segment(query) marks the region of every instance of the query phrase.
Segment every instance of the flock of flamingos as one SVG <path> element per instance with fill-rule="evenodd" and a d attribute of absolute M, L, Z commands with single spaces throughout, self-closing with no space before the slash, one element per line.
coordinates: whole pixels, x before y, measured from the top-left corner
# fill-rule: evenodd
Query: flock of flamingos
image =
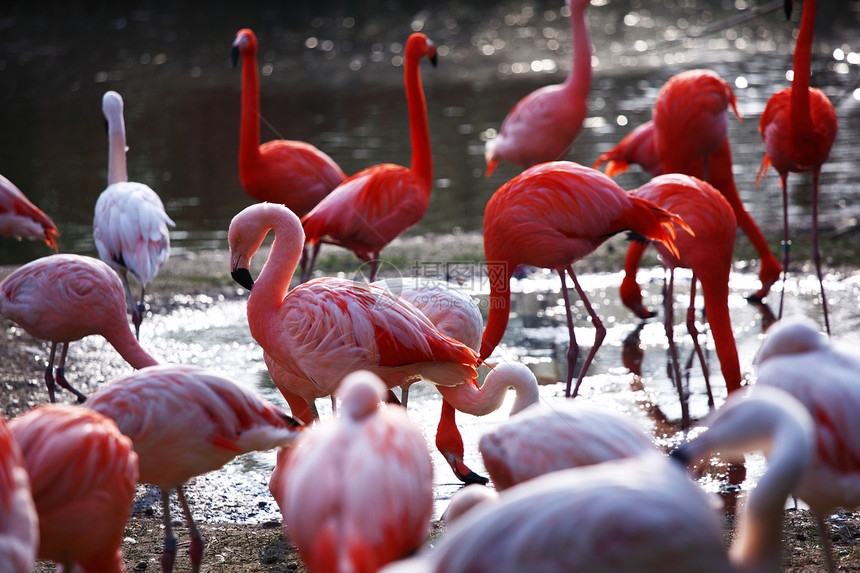
<path fill-rule="evenodd" d="M 168 495 L 175 489 L 189 528 L 192 569 L 200 570 L 204 548 L 181 485 L 245 452 L 281 448 L 269 487 L 283 514 L 284 529 L 310 571 L 780 571 L 782 512 L 789 494 L 803 500 L 818 518 L 828 567 L 836 570 L 824 520 L 833 509 L 860 506 L 860 360 L 838 349 L 817 324 L 803 317 L 782 317 L 770 330 L 755 360 L 755 382 L 743 387 L 726 297 L 737 225 L 759 250 L 762 299 L 789 266 L 787 210 L 782 263 L 772 254 L 734 187 L 726 121 L 736 100 L 729 85 L 712 70 L 691 70 L 676 75 L 662 88 L 649 121 L 596 161 L 606 172 L 563 160 L 584 122 L 591 77 L 591 49 L 585 15 L 588 0 L 568 0 L 574 51 L 572 70 L 565 82 L 537 90 L 516 104 L 486 147 L 487 176 L 501 160 L 527 168 L 498 189 L 486 206 L 483 228 L 491 304 L 486 324 L 472 299 L 456 290 L 407 278 L 375 281 L 382 249 L 424 216 L 433 184 L 432 156 L 420 69 L 424 57 L 435 65 L 436 45 L 418 32 L 406 42 L 404 69 L 412 151 L 412 166 L 378 164 L 348 177 L 326 154 L 303 142 L 279 140 L 261 144 L 257 42 L 252 30 L 241 29 L 233 42 L 234 64 L 242 65 L 242 105 L 239 177 L 245 192 L 260 201 L 236 215 L 228 230 L 232 277 L 249 291 L 247 318 L 273 380 L 290 406 L 291 416 L 217 373 L 194 367 L 160 364 L 136 340 L 146 313 L 144 291 L 168 257 L 171 220 L 153 189 L 127 179 L 123 98 L 112 90 L 103 95 L 103 110 L 109 126 L 108 185 L 96 204 L 93 231 L 100 259 L 59 253 L 23 265 L 0 283 L 0 314 L 51 346 L 45 376 L 50 402 L 0 424 L 0 572 L 27 572 L 38 558 L 89 572 L 123 572 L 122 539 L 137 483 L 154 484 L 162 491 L 165 541 L 160 566 L 171 572 L 177 549 Z M 578 399 L 553 408 L 540 402 L 535 376 L 522 363 L 495 364 L 479 387 L 477 368 L 489 358 L 507 328 L 513 273 L 521 264 L 553 269 L 560 275 L 570 334 L 565 395 L 574 397 L 606 332 L 572 266 L 622 230 L 633 233 L 620 297 L 639 318 L 656 314 L 644 306 L 635 271 L 648 244 L 656 245 L 667 268 L 691 268 L 700 285 L 728 395 L 698 434 L 667 456 L 632 419 Z M 812 172 L 816 204 L 819 174 L 837 134 L 837 116 L 824 93 L 808 85 L 816 0 L 804 0 L 791 86 L 773 95 L 760 120 L 764 159 L 759 177 L 772 165 L 779 175 L 785 203 L 788 173 Z M 718 511 L 684 467 L 718 452 L 733 458 L 751 450 L 764 451 L 769 466 L 737 519 L 735 539 L 727 549 Z M 449 527 L 433 547 L 425 546 L 433 508 L 432 465 L 425 435 L 406 414 L 409 385 L 420 380 L 432 381 L 444 398 L 435 444 L 464 483 L 443 516 Z M 107 384 L 87 398 L 63 376 L 68 344 L 91 334 L 103 335 L 137 372 Z M 0 235 L 41 238 L 57 251 L 58 228 L 9 181 L 0 178 Z M 509 387 L 517 397 L 508 422 L 483 436 L 479 445 L 493 488 L 466 465 L 454 411 L 483 415 L 498 408 Z M 313 275 L 316 256 L 324 242 L 347 248 L 372 268 L 368 283 Z M 574 384 L 578 352 L 566 280 L 568 276 L 589 314 L 596 336 Z M 635 162 L 655 178 L 629 193 L 610 178 Z M 267 262 L 254 280 L 250 261 L 271 231 L 275 236 Z M 338 414 L 320 422 L 314 401 L 331 395 Z M 81 405 L 53 403 L 62 390 L 73 393 Z M 820 256 L 815 235 L 813 257 L 821 280 Z M 128 274 L 141 286 L 140 297 L 132 295 Z M 830 327 L 822 283 L 824 332 Z M 673 298 L 669 274 L 666 317 Z"/>

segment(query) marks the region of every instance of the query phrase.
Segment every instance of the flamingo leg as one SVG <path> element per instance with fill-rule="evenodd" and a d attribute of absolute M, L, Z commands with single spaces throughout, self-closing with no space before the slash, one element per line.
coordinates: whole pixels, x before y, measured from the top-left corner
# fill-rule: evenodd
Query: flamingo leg
<path fill-rule="evenodd" d="M 184 514 L 191 539 L 189 551 L 192 568 L 192 573 L 199 573 L 204 549 L 203 539 L 195 522 L 192 515 L 186 498 L 182 486 L 180 486 L 176 489 L 178 498 Z"/>
<path fill-rule="evenodd" d="M 45 381 L 49 396 L 49 401 L 53 404 L 55 401 L 55 380 L 53 374 L 53 366 L 55 359 L 56 349 L 58 342 L 52 342 L 47 366 L 45 372 Z"/>
<path fill-rule="evenodd" d="M 699 342 L 699 332 L 695 324 L 695 299 L 697 280 L 694 272 L 692 277 L 690 298 L 690 303 L 687 310 L 686 323 L 688 332 L 692 338 L 695 351 L 699 358 L 702 369 L 708 397 L 708 405 L 711 410 L 715 409 L 715 404 L 709 378 L 709 370 L 704 353 Z"/>
<path fill-rule="evenodd" d="M 313 246 L 310 251 L 309 261 L 307 261 L 307 267 L 303 269 L 300 278 L 301 283 L 307 282 L 313 272 L 314 266 L 321 247 L 321 243 L 317 241 Z"/>
<path fill-rule="evenodd" d="M 381 254 L 381 251 L 377 251 L 373 253 L 372 258 L 370 262 L 370 274 L 368 282 L 372 282 L 376 280 L 376 276 L 378 271 L 379 263 L 379 258 Z"/>
<path fill-rule="evenodd" d="M 821 267 L 821 256 L 818 244 L 818 209 L 820 168 L 813 171 L 812 175 L 813 189 L 813 197 L 812 206 L 813 214 L 812 237 L 812 254 L 820 286 L 823 312 L 825 325 L 828 335 L 831 334 L 826 296 L 823 284 L 823 279 Z"/>
<path fill-rule="evenodd" d="M 778 313 L 778 318 L 782 318 L 786 279 L 788 274 L 790 257 L 791 242 L 789 236 L 788 203 L 787 174 L 785 178 L 781 176 L 781 184 L 783 200 L 784 237 L 782 242 L 783 258 L 782 291 L 780 297 L 780 301 Z"/>
<path fill-rule="evenodd" d="M 172 523 L 170 516 L 170 507 L 169 496 L 170 490 L 162 490 L 163 521 L 164 531 L 164 546 L 161 559 L 162 573 L 170 573 L 173 571 L 177 548 L 177 538 L 173 532 Z"/>
<path fill-rule="evenodd" d="M 140 326 L 144 318 L 146 309 L 144 301 L 145 293 L 145 286 L 141 285 L 141 292 L 139 301 L 132 311 L 132 321 L 135 327 L 135 335 L 138 340 L 139 338 L 139 332 Z"/>
<path fill-rule="evenodd" d="M 401 387 L 401 399 L 400 399 L 402 407 L 405 408 L 407 407 L 408 396 L 409 392 L 409 385 L 404 385 L 406 386 Z"/>
<path fill-rule="evenodd" d="M 489 480 L 470 469 L 464 462 L 464 444 L 455 419 L 456 411 L 452 405 L 443 398 L 441 414 L 436 434 L 436 446 L 451 468 L 457 478 L 467 484 L 477 483 L 482 485 L 487 484 Z"/>
<path fill-rule="evenodd" d="M 579 352 L 579 348 L 575 337 L 573 317 L 568 293 L 566 283 L 565 272 L 563 269 L 558 271 L 561 281 L 561 290 L 565 306 L 567 324 L 569 331 L 569 339 L 570 341 L 567 353 L 567 365 L 565 395 L 567 397 L 571 397 L 571 391 L 572 381 Z M 579 383 L 576 384 L 578 389 Z M 573 396 L 577 395 L 574 392 Z"/>
<path fill-rule="evenodd" d="M 64 372 L 65 363 L 68 349 L 68 343 L 64 343 L 61 352 L 58 365 L 55 374 L 55 380 L 57 385 L 75 395 L 77 398 L 78 403 L 84 403 L 87 398 L 84 394 L 72 387 L 70 383 L 65 379 Z"/>
<path fill-rule="evenodd" d="M 599 348 L 602 344 L 606 334 L 606 330 L 602 322 L 599 317 L 593 309 L 584 291 L 579 284 L 576 276 L 573 270 L 572 266 L 568 266 L 568 270 L 578 294 L 590 316 L 595 329 L 595 336 L 594 343 L 587 355 L 583 364 L 572 395 L 574 397 L 577 395 L 579 387 L 590 365 Z M 571 330 L 571 336 L 573 336 L 573 330 Z"/>
<path fill-rule="evenodd" d="M 674 340 L 673 315 L 673 310 L 674 274 L 674 270 L 670 268 L 666 291 L 666 296 L 664 300 L 665 306 L 665 315 L 664 326 L 668 342 L 670 377 L 675 383 L 679 398 L 681 410 L 682 428 L 686 429 L 690 423 L 688 405 L 682 382 L 678 363 L 677 350 Z"/>

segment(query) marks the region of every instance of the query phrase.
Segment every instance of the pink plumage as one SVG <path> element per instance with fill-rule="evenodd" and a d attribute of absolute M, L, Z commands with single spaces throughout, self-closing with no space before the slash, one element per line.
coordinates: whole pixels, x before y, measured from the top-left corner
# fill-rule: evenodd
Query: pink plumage
<path fill-rule="evenodd" d="M 283 513 L 285 533 L 296 546 L 309 570 L 315 573 L 334 572 L 371 572 L 390 562 L 408 555 L 422 544 L 429 530 L 433 504 L 432 464 L 425 439 L 420 429 L 399 406 L 384 406 L 385 386 L 374 374 L 365 371 L 355 373 L 344 379 L 337 392 L 342 404 L 340 417 L 320 423 L 304 433 L 291 449 L 279 458 L 279 463 L 269 486 Z"/>
<path fill-rule="evenodd" d="M 38 517 L 31 490 L 29 477 L 20 448 L 14 439 L 4 419 L 0 415 L 0 571 L 11 573 L 28 573 L 34 565 L 39 545 Z"/>
<path fill-rule="evenodd" d="M 21 239 L 22 238 L 41 239 L 56 252 L 59 252 L 56 240 L 60 234 L 54 222 L 22 193 L 19 188 L 6 178 L 0 175 L 0 235 Z"/>
<path fill-rule="evenodd" d="M 34 502 L 39 516 L 39 557 L 68 566 L 78 564 L 86 573 L 120 573 L 124 571 L 121 546 L 125 524 L 130 514 L 138 473 L 137 456 L 133 450 L 131 441 L 120 433 L 113 421 L 97 412 L 78 407 L 60 404 L 39 406 L 12 420 L 9 426 L 22 451 L 31 482 Z"/>
<path fill-rule="evenodd" d="M 545 86 L 527 95 L 514 106 L 503 121 L 498 135 L 485 144 L 486 176 L 490 176 L 500 161 L 505 161 L 528 167 L 541 163 L 560 160 L 564 158 L 580 131 L 588 110 L 587 100 L 591 84 L 591 47 L 586 15 L 589 0 L 567 0 L 566 4 L 570 11 L 570 22 L 573 45 L 572 67 L 566 80 L 561 84 Z"/>
<path fill-rule="evenodd" d="M 481 437 L 479 447 L 486 468 L 496 488 L 502 490 L 522 482 L 553 471 L 595 464 L 656 451 L 653 442 L 643 429 L 628 417 L 614 411 L 581 400 L 577 400 L 551 407 L 544 404 L 532 405 Z"/>
<path fill-rule="evenodd" d="M 166 538 L 166 547 L 163 561 L 166 570 L 172 568 L 175 543 L 171 530 L 168 498 L 170 490 L 176 489 L 192 536 L 192 564 L 199 566 L 203 548 L 202 540 L 195 526 L 181 487 L 187 480 L 219 468 L 240 454 L 256 450 L 268 450 L 291 443 L 297 434 L 300 424 L 266 401 L 228 379 L 206 370 L 188 366 L 163 365 L 144 369 L 132 375 L 115 380 L 91 396 L 85 406 L 101 413 L 116 421 L 121 431 L 132 440 L 140 459 L 140 481 L 158 486 L 162 492 Z"/>
<path fill-rule="evenodd" d="M 138 343 L 128 325 L 123 287 L 119 278 L 106 264 L 97 259 L 76 255 L 51 255 L 31 262 L 17 269 L 0 283 L 0 314 L 16 323 L 32 336 L 53 343 L 46 371 L 46 381 L 50 399 L 54 402 L 54 382 L 75 393 L 80 402 L 86 397 L 69 386 L 63 375 L 66 348 L 62 351 L 55 378 L 53 368 L 57 344 L 67 345 L 86 336 L 97 334 L 103 336 L 133 368 L 141 368 L 158 363 Z"/>

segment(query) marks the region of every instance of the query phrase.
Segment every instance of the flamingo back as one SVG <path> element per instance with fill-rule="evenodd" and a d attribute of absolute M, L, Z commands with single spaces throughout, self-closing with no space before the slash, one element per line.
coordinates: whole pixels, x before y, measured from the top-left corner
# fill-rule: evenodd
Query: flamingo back
<path fill-rule="evenodd" d="M 191 478 L 219 468 L 238 455 L 256 450 L 265 450 L 290 444 L 297 435 L 300 424 L 268 402 L 224 377 L 203 369 L 187 366 L 162 365 L 147 368 L 112 382 L 91 396 L 85 405 L 115 420 L 121 431 L 131 439 L 140 458 L 140 482 L 155 484 L 163 489 L 175 488 Z"/>
<path fill-rule="evenodd" d="M 287 535 L 296 545 L 310 571 L 376 571 L 383 565 L 409 554 L 422 544 L 428 532 L 433 505 L 432 464 L 425 439 L 419 427 L 407 417 L 402 407 L 380 404 L 386 390 L 380 379 L 368 372 L 359 372 L 347 377 L 339 387 L 338 394 L 343 403 L 341 417 L 319 424 L 303 434 L 290 451 L 279 457 L 279 467 L 270 486 L 282 510 Z"/>
<path fill-rule="evenodd" d="M 20 448 L 14 439 L 4 419 L 0 415 L 0 570 L 12 573 L 28 573 L 35 563 L 39 542 L 38 518 L 31 491 L 29 477 Z"/>
<path fill-rule="evenodd" d="M 39 516 L 40 545 L 39 558 L 64 563 L 79 563 L 87 572 L 108 571 L 119 572 L 123 570 L 121 546 L 125 523 L 131 510 L 138 474 L 138 458 L 129 439 L 121 434 L 114 422 L 98 412 L 63 404 L 49 404 L 30 410 L 10 422 L 10 428 L 22 451 L 31 482 L 34 500 Z"/>

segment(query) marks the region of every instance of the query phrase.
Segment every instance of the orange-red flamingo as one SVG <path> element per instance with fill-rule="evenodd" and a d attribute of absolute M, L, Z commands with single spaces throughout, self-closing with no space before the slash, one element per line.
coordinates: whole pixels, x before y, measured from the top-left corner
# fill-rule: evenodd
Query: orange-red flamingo
<path fill-rule="evenodd" d="M 94 334 L 102 335 L 132 367 L 138 369 L 157 364 L 156 360 L 141 347 L 128 325 L 125 295 L 122 283 L 116 273 L 105 262 L 89 257 L 63 254 L 40 258 L 17 269 L 0 283 L 0 314 L 17 324 L 33 337 L 51 342 L 50 354 L 45 372 L 45 379 L 51 403 L 55 401 L 55 384 L 75 394 L 81 403 L 87 397 L 69 384 L 64 375 L 64 367 L 69 343 Z M 58 344 L 62 346 L 55 374 L 54 366 Z"/>
<path fill-rule="evenodd" d="M 307 244 L 312 249 L 309 262 L 301 279 L 306 281 L 310 277 L 321 243 L 330 243 L 349 249 L 361 260 L 370 263 L 369 282 L 375 279 L 380 253 L 386 245 L 422 219 L 428 206 L 433 182 L 433 168 L 426 105 L 420 74 L 420 62 L 426 56 L 435 67 L 436 63 L 436 46 L 424 34 L 414 33 L 408 38 L 405 49 L 404 77 L 409 119 L 412 160 L 410 168 L 392 164 L 379 164 L 363 170 L 348 178 L 310 212 L 302 218 Z"/>
<path fill-rule="evenodd" d="M 730 87 L 711 70 L 692 70 L 673 77 L 661 90 L 661 97 L 653 112 L 655 119 L 660 108 L 661 124 L 666 126 L 661 137 L 663 156 L 657 143 L 657 128 L 654 120 L 645 123 L 635 129 L 614 148 L 600 156 L 594 167 L 608 160 L 607 169 L 615 174 L 623 172 L 630 163 L 637 163 L 653 175 L 676 172 L 706 180 L 726 197 L 735 212 L 737 223 L 759 254 L 761 265 L 759 272 L 761 288 L 748 297 L 751 301 L 762 301 L 782 272 L 782 267 L 770 248 L 763 234 L 744 206 L 735 183 L 729 139 L 716 140 L 727 119 L 726 107 L 735 100 Z M 701 133 L 710 134 L 710 145 L 691 146 L 686 143 L 699 139 Z M 710 128 L 692 129 L 693 125 L 708 125 L 708 120 L 714 125 Z M 708 151 L 706 170 L 703 151 Z M 672 144 L 672 136 L 679 138 Z"/>
<path fill-rule="evenodd" d="M 50 404 L 37 407 L 10 421 L 10 429 L 23 454 L 25 465 L 29 474 L 39 521 L 39 558 L 58 562 L 65 571 L 72 571 L 75 564 L 88 573 L 120 573 L 124 571 L 122 545 L 125 526 L 131 511 L 138 474 L 138 457 L 133 450 L 131 440 L 121 434 L 114 422 L 96 411 L 64 404 Z"/>
<path fill-rule="evenodd" d="M 852 510 L 860 506 L 860 422 L 856 413 L 860 407 L 860 359 L 853 348 L 842 348 L 820 332 L 815 322 L 806 317 L 787 317 L 776 322 L 768 332 L 757 354 L 756 361 L 757 386 L 773 386 L 789 392 L 804 405 L 814 419 L 816 438 L 816 452 L 810 467 L 795 494 L 808 505 L 816 517 L 829 569 L 835 571 L 829 533 L 825 519 L 837 508 Z"/>
<path fill-rule="evenodd" d="M 139 482 L 155 485 L 161 490 L 165 541 L 162 563 L 163 571 L 172 571 L 176 552 L 176 538 L 173 533 L 169 507 L 169 492 L 175 488 L 192 539 L 190 549 L 192 571 L 199 572 L 203 551 L 203 540 L 195 524 L 181 486 L 193 477 L 218 469 L 238 455 L 258 450 L 268 450 L 288 445 L 296 438 L 302 425 L 268 402 L 230 380 L 213 372 L 188 366 L 163 365 L 144 369 L 131 375 L 115 380 L 92 395 L 85 406 L 114 420 L 122 433 L 129 437 L 139 458 Z"/>
<path fill-rule="evenodd" d="M 279 454 L 278 464 L 270 481 L 270 489 L 282 512 L 285 535 L 295 544 L 308 570 L 315 573 L 346 571 L 376 571 L 384 565 L 414 552 L 426 540 L 433 511 L 433 467 L 425 438 L 420 427 L 408 418 L 403 407 L 381 403 L 386 394 L 386 387 L 378 377 L 366 370 L 346 376 L 336 392 L 341 404 L 339 417 L 323 421 L 303 433 L 291 448 Z"/>
<path fill-rule="evenodd" d="M 170 245 L 168 227 L 175 224 L 166 213 L 162 202 L 157 193 L 145 184 L 128 181 L 126 158 L 126 140 L 122 97 L 114 91 L 107 91 L 103 97 L 103 113 L 108 125 L 109 145 L 108 186 L 100 195 L 96 203 L 93 224 L 93 234 L 99 257 L 114 269 L 122 278 L 131 311 L 136 336 L 145 313 L 144 299 L 146 285 L 154 279 L 159 269 L 168 260 Z M 129 272 L 141 288 L 140 300 L 135 304 L 128 281 Z"/>
<path fill-rule="evenodd" d="M 504 119 L 497 136 L 487 141 L 485 146 L 486 176 L 490 176 L 501 160 L 527 167 L 541 163 L 563 159 L 579 133 L 587 113 L 587 100 L 591 84 L 591 47 L 586 15 L 589 0 L 567 0 L 566 4 L 570 10 L 570 22 L 573 45 L 572 67 L 564 83 L 542 87 L 526 96 L 515 105 Z"/>
<path fill-rule="evenodd" d="M 697 281 L 701 283 L 707 320 L 710 324 L 717 353 L 728 392 L 740 389 L 742 377 L 728 306 L 729 284 L 736 228 L 735 215 L 727 200 L 708 183 L 695 178 L 679 174 L 660 175 L 631 193 L 636 196 L 648 200 L 681 217 L 693 230 L 694 235 L 681 233 L 674 241 L 678 256 L 673 255 L 661 245 L 657 245 L 663 264 L 669 271 L 665 300 L 665 328 L 670 347 L 674 377 L 681 401 L 682 423 L 686 426 L 690 420 L 682 390 L 673 333 L 674 329 L 672 315 L 675 267 L 688 268 L 693 271 L 690 298 L 686 319 L 686 325 L 703 368 L 711 408 L 714 404 L 705 359 L 698 341 L 699 335 L 695 325 L 695 298 Z M 625 275 L 620 288 L 621 301 L 640 318 L 649 318 L 654 314 L 642 305 L 642 292 L 636 281 L 636 272 L 647 244 L 635 241 L 629 248 L 625 261 Z"/>
<path fill-rule="evenodd" d="M 250 291 L 247 309 L 250 332 L 268 357 L 267 363 L 276 362 L 280 372 L 274 375 L 289 383 L 289 393 L 308 402 L 333 394 L 342 377 L 357 370 L 369 370 L 380 376 L 389 388 L 407 386 L 421 379 L 434 383 L 445 400 L 458 410 L 475 415 L 483 415 L 500 407 L 507 389 L 513 385 L 518 396 L 533 396 L 537 389 L 519 385 L 523 380 L 500 375 L 487 377 L 480 389 L 476 384 L 478 356 L 476 351 L 439 331 L 416 307 L 394 296 L 380 286 L 327 277 L 315 279 L 288 290 L 301 254 L 304 237 L 299 219 L 285 207 L 274 204 L 259 204 L 248 207 L 234 217 L 228 233 L 233 278 Z M 271 229 L 276 235 L 269 257 L 255 282 L 249 274 L 250 261 Z M 453 419 L 440 422 L 446 429 Z"/>
<path fill-rule="evenodd" d="M 239 153 L 239 180 L 246 193 L 257 200 L 284 204 L 301 217 L 307 213 L 346 178 L 339 166 L 326 154 L 310 144 L 300 141 L 278 139 L 261 144 L 261 122 L 259 77 L 256 58 L 257 50 L 257 38 L 251 29 L 241 29 L 237 33 L 232 46 L 232 58 L 234 67 L 242 56 L 242 98 L 241 127 Z"/>
<path fill-rule="evenodd" d="M 483 501 L 461 516 L 432 547 L 427 547 L 415 557 L 384 568 L 384 573 L 451 573 L 459 571 L 505 573 L 537 569 L 551 571 L 680 572 L 729 572 L 780 571 L 782 562 L 781 529 L 786 499 L 801 478 L 812 452 L 813 438 L 809 416 L 790 396 L 778 391 L 779 396 L 760 395 L 743 399 L 736 393 L 726 401 L 720 426 L 733 432 L 716 432 L 717 420 L 707 432 L 709 438 L 684 447 L 676 456 L 696 458 L 714 451 L 737 453 L 769 447 L 767 471 L 750 494 L 733 541 L 728 552 L 715 500 L 687 476 L 680 464 L 656 452 L 579 468 L 560 470 L 529 480 L 500 492 L 497 502 Z"/>
<path fill-rule="evenodd" d="M 27 198 L 20 189 L 5 177 L 0 174 L 0 235 L 20 239 L 24 238 L 41 239 L 57 253 L 58 249 L 56 240 L 60 233 L 53 221 Z"/>
<path fill-rule="evenodd" d="M 665 173 L 664 169 L 657 151 L 655 143 L 655 131 L 653 121 L 648 121 L 638 126 L 628 134 L 612 149 L 601 154 L 592 166 L 595 170 L 605 163 L 605 173 L 612 178 L 627 171 L 630 164 L 637 164 L 645 171 L 655 176 Z"/>
<path fill-rule="evenodd" d="M 816 0 L 804 0 L 801 22 L 794 53 L 792 86 L 778 92 L 771 97 L 760 119 L 759 130 L 766 149 L 758 177 L 766 175 L 768 168 L 773 165 L 780 177 L 783 200 L 784 236 L 783 247 L 783 282 L 788 270 L 790 251 L 788 215 L 788 191 L 787 182 L 789 173 L 811 172 L 813 189 L 812 206 L 812 255 L 820 285 L 823 312 L 826 330 L 830 333 L 829 318 L 821 268 L 821 258 L 818 243 L 818 212 L 819 182 L 822 165 L 826 162 L 838 131 L 838 121 L 833 105 L 821 90 L 810 87 L 810 64 L 815 20 Z M 786 0 L 787 12 L 789 16 L 794 0 Z M 778 316 L 782 316 L 784 292 L 781 296 Z"/>
<path fill-rule="evenodd" d="M 0 570 L 12 573 L 29 573 L 32 569 L 36 559 L 39 543 L 39 530 L 38 517 L 34 503 L 29 478 L 22 454 L 8 427 L 4 418 L 0 415 Z"/>
<path fill-rule="evenodd" d="M 571 396 L 571 385 L 579 350 L 574 333 L 574 323 L 564 273 L 569 274 L 596 330 L 595 341 L 584 362 L 573 392 L 575 396 L 589 366 L 605 335 L 605 329 L 576 278 L 572 265 L 592 252 L 612 235 L 629 229 L 649 239 L 661 242 L 674 252 L 675 225 L 686 226 L 680 218 L 647 201 L 628 194 L 602 172 L 570 162 L 552 162 L 531 167 L 499 188 L 490 199 L 485 209 L 483 230 L 486 261 L 490 284 L 490 307 L 487 324 L 482 339 L 481 358 L 486 359 L 499 343 L 506 329 L 510 308 L 510 281 L 517 266 L 526 264 L 556 270 L 560 277 L 571 343 L 567 355 L 566 395 Z"/>

